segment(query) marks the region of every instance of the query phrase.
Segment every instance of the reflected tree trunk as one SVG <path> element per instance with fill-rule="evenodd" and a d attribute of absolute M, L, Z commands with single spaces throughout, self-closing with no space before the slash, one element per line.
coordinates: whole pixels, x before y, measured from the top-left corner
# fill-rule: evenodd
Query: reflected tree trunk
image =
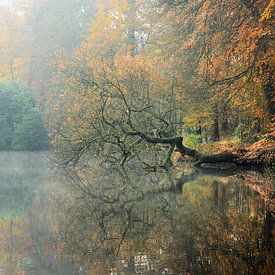
<path fill-rule="evenodd" d="M 274 212 L 273 212 L 269 210 L 266 213 L 263 225 L 263 248 L 269 250 L 272 248 L 273 248 L 273 237 L 274 219 Z"/>
<path fill-rule="evenodd" d="M 12 261 L 14 257 L 13 256 L 14 252 L 13 254 L 14 244 L 14 237 L 13 233 L 14 221 L 12 218 L 9 225 L 9 229 L 10 245 L 10 253 L 9 257 L 10 261 Z"/>

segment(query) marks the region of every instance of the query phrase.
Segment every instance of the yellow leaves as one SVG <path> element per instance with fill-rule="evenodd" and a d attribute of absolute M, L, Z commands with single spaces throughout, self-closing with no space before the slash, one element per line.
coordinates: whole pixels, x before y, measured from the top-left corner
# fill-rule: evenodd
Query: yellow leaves
<path fill-rule="evenodd" d="M 95 19 L 91 22 L 90 27 L 90 34 L 86 36 L 86 42 L 95 50 L 102 54 L 107 53 L 107 52 L 120 46 L 120 47 L 125 48 L 125 41 L 127 30 L 125 23 L 126 23 L 127 13 L 130 7 L 128 1 L 124 0 L 119 0 L 112 1 L 107 0 L 103 1 L 97 1 L 98 10 Z"/>
<path fill-rule="evenodd" d="M 0 58 L 1 62 L 0 67 L 0 80 L 10 80 L 16 78 L 26 79 L 26 72 L 25 68 L 30 61 L 30 53 L 27 49 L 26 44 L 26 38 L 23 33 L 24 24 L 25 24 L 24 18 L 19 14 L 1 8 L 0 13 L 0 34 L 1 32 L 0 41 Z"/>
<path fill-rule="evenodd" d="M 260 22 L 264 22 L 268 21 L 273 18 L 274 18 L 275 8 L 275 2 L 274 0 L 270 0 L 269 4 L 267 6 L 263 12 L 260 17 Z"/>
<path fill-rule="evenodd" d="M 171 92 L 172 86 L 173 77 L 177 76 L 170 76 L 174 71 L 169 71 L 170 65 L 164 58 L 148 56 L 139 54 L 141 55 L 130 56 L 132 55 L 116 55 L 114 62 L 115 69 L 115 73 L 119 78 L 126 86 L 126 90 L 133 90 L 137 89 L 140 93 L 144 92 L 143 96 L 146 94 L 153 98 L 157 98 Z"/>
<path fill-rule="evenodd" d="M 205 207 L 206 206 L 206 202 L 210 200 L 213 195 L 213 193 L 209 186 L 211 183 L 211 178 L 208 182 L 206 177 L 202 183 L 201 183 L 197 181 L 196 180 L 183 186 L 183 195 L 184 201 L 188 201 L 188 203 L 194 207 L 204 206 Z"/>
<path fill-rule="evenodd" d="M 199 126 L 203 127 L 207 127 L 212 126 L 213 120 L 212 118 L 213 114 L 209 112 L 202 112 L 200 113 L 196 113 L 188 115 L 184 118 L 184 125 L 187 127 L 199 127 Z"/>
<path fill-rule="evenodd" d="M 265 111 L 263 109 L 257 108 L 254 110 L 254 117 L 257 119 L 263 118 L 265 114 Z"/>
<path fill-rule="evenodd" d="M 148 73 L 152 71 L 153 67 L 149 58 L 145 56 L 139 55 L 134 56 L 128 55 L 116 56 L 115 60 L 115 64 L 117 68 L 117 70 L 121 75 L 132 74 L 137 76 L 140 72 Z"/>
<path fill-rule="evenodd" d="M 32 243 L 32 239 L 28 231 L 29 225 L 27 221 L 24 217 L 12 218 L 14 219 L 0 217 L 0 222 L 0 263 L 0 267 L 7 271 L 9 275 L 10 274 L 25 274 L 19 267 L 14 264 L 23 260 L 25 256 L 26 250 L 30 249 Z M 14 239 L 16 241 L 14 244 Z"/>

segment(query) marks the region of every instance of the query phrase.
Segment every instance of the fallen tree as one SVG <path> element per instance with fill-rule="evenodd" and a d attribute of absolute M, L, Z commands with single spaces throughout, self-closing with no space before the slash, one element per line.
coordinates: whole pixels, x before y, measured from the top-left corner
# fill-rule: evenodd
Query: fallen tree
<path fill-rule="evenodd" d="M 87 70 L 87 75 L 75 74 L 77 79 L 75 80 L 76 88 L 72 86 L 70 92 L 77 91 L 81 85 L 81 93 L 72 97 L 70 93 L 60 95 L 60 101 L 66 103 L 63 116 L 65 123 L 59 127 L 55 127 L 53 135 L 58 162 L 65 165 L 78 163 L 82 156 L 88 156 L 92 154 L 98 156 L 106 162 L 123 166 L 134 158 L 147 166 L 146 153 L 142 153 L 148 149 L 151 153 L 157 150 L 154 145 L 168 145 L 169 149 L 161 164 L 163 166 L 168 166 L 172 164 L 171 157 L 174 151 L 178 151 L 183 157 L 188 156 L 194 159 L 193 165 L 199 167 L 205 164 L 230 163 L 237 165 L 260 164 L 261 160 L 257 157 L 246 157 L 242 154 L 227 152 L 222 152 L 215 154 L 205 154 L 184 145 L 184 137 L 178 133 L 183 133 L 183 123 L 184 111 L 183 102 L 177 102 L 174 93 L 157 93 L 153 85 L 146 85 L 151 82 L 146 72 L 122 75 L 118 72 L 115 64 L 102 62 L 102 67 L 96 75 Z"/>
<path fill-rule="evenodd" d="M 248 165 L 261 164 L 261 161 L 257 158 L 243 158 L 242 156 L 230 153 L 225 152 L 214 154 L 203 154 L 192 148 L 189 148 L 183 145 L 183 138 L 182 136 L 162 138 L 158 137 L 151 136 L 145 133 L 138 131 L 126 132 L 129 135 L 138 136 L 144 140 L 149 143 L 156 144 L 169 144 L 170 148 L 167 154 L 164 164 L 166 166 L 172 163 L 171 156 L 175 149 L 177 151 L 183 156 L 189 156 L 193 158 L 195 166 L 199 167 L 203 164 L 230 163 L 238 165 Z"/>
<path fill-rule="evenodd" d="M 136 145 L 139 145 L 143 142 L 154 145 L 166 145 L 165 147 L 169 146 L 166 156 L 161 166 L 165 167 L 173 165 L 171 158 L 175 151 L 180 153 L 183 158 L 186 156 L 194 158 L 192 164 L 196 167 L 200 167 L 205 164 L 213 164 L 216 168 L 215 164 L 219 164 L 228 163 L 236 165 L 254 165 L 265 164 L 263 160 L 257 156 L 255 157 L 245 157 L 244 150 L 243 150 L 238 154 L 228 152 L 224 152 L 211 154 L 204 154 L 192 148 L 186 147 L 183 143 L 184 139 L 182 136 L 158 137 L 151 134 L 140 131 L 134 130 L 129 131 L 122 127 L 120 127 L 119 133 L 114 133 L 109 129 L 107 134 L 102 134 L 92 139 L 80 142 L 73 146 L 71 151 L 72 153 L 65 163 L 67 165 L 71 163 L 76 164 L 83 155 L 88 152 L 93 145 L 105 147 L 107 144 L 111 144 L 112 148 L 116 148 L 119 152 L 121 156 L 116 161 L 120 166 L 124 166 L 133 155 L 137 157 L 141 160 L 137 153 L 133 153 Z M 125 141 L 130 137 L 133 138 L 131 143 Z M 112 123 L 108 123 L 111 128 L 116 128 Z M 109 161 L 111 159 L 111 155 L 105 155 Z M 134 128 L 132 124 L 131 126 L 132 130 Z"/>

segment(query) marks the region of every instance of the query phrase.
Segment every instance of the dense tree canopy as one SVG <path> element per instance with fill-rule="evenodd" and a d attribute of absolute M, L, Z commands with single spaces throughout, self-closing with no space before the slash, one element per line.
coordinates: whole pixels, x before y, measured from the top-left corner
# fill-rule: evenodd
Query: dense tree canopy
<path fill-rule="evenodd" d="M 239 125 L 244 125 L 244 137 L 248 139 L 254 135 L 265 130 L 275 113 L 273 80 L 274 74 L 274 1 L 247 1 L 237 0 L 219 1 L 213 0 L 199 1 L 164 1 L 166 14 L 165 22 L 170 23 L 170 27 L 166 32 L 172 32 L 175 39 L 164 51 L 173 51 L 182 67 L 188 70 L 181 76 L 192 88 L 196 99 L 185 96 L 186 100 L 191 100 L 193 106 L 203 110 L 197 113 L 197 124 L 204 116 L 205 103 L 203 108 L 199 105 L 203 96 L 208 103 L 208 107 L 214 115 L 213 123 L 216 128 L 214 133 L 215 138 L 219 138 L 219 132 L 232 133 Z M 196 88 L 193 86 L 197 83 Z"/>
<path fill-rule="evenodd" d="M 53 129 L 53 139 L 58 149 L 58 153 L 66 163 L 75 162 L 86 152 L 96 153 L 117 163 L 124 164 L 127 159 L 145 160 L 141 153 L 150 144 L 168 144 L 170 149 L 165 160 L 166 164 L 170 162 L 171 153 L 175 147 L 183 154 L 190 155 L 199 161 L 203 155 L 182 145 L 181 135 L 191 134 L 199 135 L 199 140 L 206 139 L 218 140 L 223 137 L 232 136 L 248 141 L 255 141 L 271 126 L 274 109 L 272 98 L 273 94 L 272 64 L 273 60 L 271 15 L 273 11 L 272 3 L 260 3 L 250 6 L 240 1 L 196 1 L 172 2 L 126 1 L 108 1 L 98 2 L 98 10 L 90 25 L 90 33 L 74 54 L 66 57 L 59 62 L 54 86 L 63 88 L 57 89 L 52 103 L 59 112 L 59 116 L 49 116 Z M 231 161 L 237 158 L 224 155 L 213 158 L 205 157 L 205 162 Z"/>
<path fill-rule="evenodd" d="M 148 148 L 155 149 L 157 144 L 167 144 L 171 148 L 163 163 L 169 163 L 171 154 L 175 146 L 183 154 L 188 154 L 198 160 L 204 155 L 194 150 L 183 149 L 182 141 L 195 147 L 201 142 L 212 142 L 226 139 L 251 143 L 264 139 L 260 146 L 269 144 L 268 150 L 274 150 L 274 84 L 274 0 L 255 1 L 231 0 L 222 1 L 212 0 L 179 1 L 153 0 L 88 1 L 84 0 L 59 1 L 45 0 L 32 2 L 25 0 L 16 2 L 17 6 L 2 11 L 0 27 L 8 34 L 0 40 L 2 47 L 0 72 L 3 79 L 19 79 L 30 88 L 51 125 L 51 137 L 59 159 L 64 163 L 76 162 L 84 154 L 98 154 L 121 164 L 130 158 L 144 161 L 144 153 Z M 23 51 L 13 49 L 19 42 Z M 24 132 L 17 126 L 17 134 Z"/>
<path fill-rule="evenodd" d="M 43 123 L 41 114 L 35 107 L 34 100 L 30 93 L 28 92 L 22 87 L 16 83 L 9 83 L 5 84 L 0 84 L 0 150 L 41 150 L 49 148 L 49 139 Z"/>

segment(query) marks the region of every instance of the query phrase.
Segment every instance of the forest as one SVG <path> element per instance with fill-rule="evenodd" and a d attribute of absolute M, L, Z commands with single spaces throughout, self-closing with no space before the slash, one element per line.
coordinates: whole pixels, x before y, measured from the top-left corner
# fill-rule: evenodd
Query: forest
<path fill-rule="evenodd" d="M 0 75 L 1 82 L 8 85 L 17 82 L 30 91 L 43 118 L 49 134 L 56 161 L 62 164 L 75 164 L 83 157 L 97 156 L 115 165 L 122 165 L 135 160 L 152 167 L 145 158 L 148 151 L 161 150 L 158 164 L 171 165 L 173 157 L 179 159 L 187 155 L 195 158 L 196 164 L 228 162 L 240 164 L 253 164 L 257 163 L 272 164 L 274 156 L 274 1 L 257 1 L 237 0 L 219 1 L 215 0 L 179 1 L 138 1 L 116 0 L 112 1 L 64 0 L 55 1 L 51 0 L 39 1 L 3 1 L 1 6 Z M 14 148 L 47 148 L 44 144 L 48 135 L 37 133 L 37 142 L 42 144 L 33 147 L 21 146 L 19 141 L 14 140 Z M 162 147 L 167 148 L 167 155 L 163 154 Z M 2 128 L 6 122 L 2 119 Z M 10 144 L 5 149 L 13 148 Z"/>
<path fill-rule="evenodd" d="M 275 0 L 0 0 L 0 275 L 43 274 L 93 275 L 174 274 L 273 274 L 275 263 L 275 203 L 274 199 L 275 133 L 274 62 Z"/>

